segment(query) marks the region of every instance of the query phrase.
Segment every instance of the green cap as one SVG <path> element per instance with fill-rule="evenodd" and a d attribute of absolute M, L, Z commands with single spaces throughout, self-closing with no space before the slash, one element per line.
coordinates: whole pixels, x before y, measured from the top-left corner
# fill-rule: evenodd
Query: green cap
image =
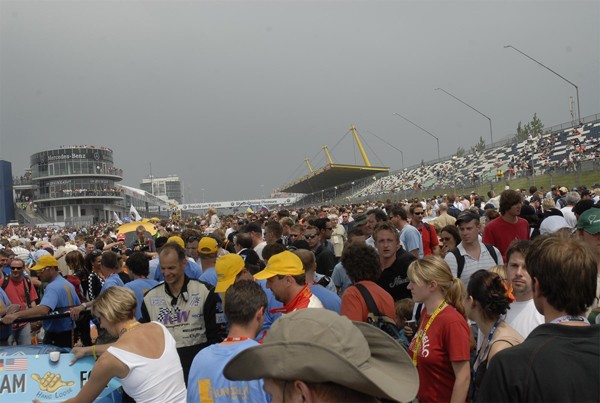
<path fill-rule="evenodd" d="M 591 208 L 582 213 L 578 221 L 577 228 L 585 231 L 589 233 L 594 235 L 600 232 L 600 208 Z"/>

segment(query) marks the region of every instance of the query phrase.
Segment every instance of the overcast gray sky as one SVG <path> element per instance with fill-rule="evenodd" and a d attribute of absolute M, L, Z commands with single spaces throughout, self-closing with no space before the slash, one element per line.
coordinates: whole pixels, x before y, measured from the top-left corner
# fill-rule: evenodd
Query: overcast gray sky
<path fill-rule="evenodd" d="M 152 171 L 155 176 L 177 174 L 184 180 L 186 202 L 200 202 L 203 187 L 206 202 L 259 197 L 307 172 L 303 159 L 309 157 L 314 168 L 324 165 L 323 143 L 333 149 L 354 123 L 365 141 L 372 164 L 401 168 L 401 154 L 371 134 L 375 134 L 403 151 L 405 167 L 437 156 L 435 139 L 392 114 L 398 112 L 439 137 L 442 156 L 454 153 L 459 145 L 467 149 L 482 136 L 489 143 L 489 124 L 485 118 L 435 88 L 442 87 L 492 118 L 495 141 L 515 132 L 518 121 L 528 122 L 536 111 L 546 127 L 570 121 L 569 97 L 575 97 L 574 87 L 503 44 L 510 44 L 535 58 L 579 86 L 581 117 L 600 113 L 600 1 L 239 1 L 0 1 L 0 158 L 12 162 L 14 175 L 20 176 L 29 165 L 30 154 L 63 145 L 86 144 L 113 148 L 116 165 L 124 170 L 123 184 L 135 186 Z M 362 163 L 349 135 L 331 151 L 335 163 Z"/>

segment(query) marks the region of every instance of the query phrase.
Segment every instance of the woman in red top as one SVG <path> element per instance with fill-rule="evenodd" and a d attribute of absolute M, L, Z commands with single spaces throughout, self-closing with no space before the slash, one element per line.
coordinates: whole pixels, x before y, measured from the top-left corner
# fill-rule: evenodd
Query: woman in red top
<path fill-rule="evenodd" d="M 395 307 L 393 298 L 387 291 L 375 283 L 381 274 L 381 268 L 378 254 L 373 248 L 365 244 L 351 244 L 346 247 L 341 257 L 341 261 L 349 277 L 354 284 L 362 284 L 368 291 L 371 295 L 381 314 L 389 317 L 390 319 L 395 320 Z M 341 301 L 341 314 L 347 316 L 350 320 L 357 321 L 367 322 L 369 311 L 367 305 L 360 292 L 355 286 L 349 286 L 343 294 Z"/>
<path fill-rule="evenodd" d="M 465 291 L 461 281 L 454 278 L 446 262 L 437 256 L 428 256 L 411 263 L 408 269 L 409 285 L 414 301 L 424 305 L 418 330 L 409 347 L 409 352 L 419 373 L 420 383 L 418 398 L 420 402 L 466 402 L 470 380 L 470 330 L 466 321 L 463 303 Z"/>

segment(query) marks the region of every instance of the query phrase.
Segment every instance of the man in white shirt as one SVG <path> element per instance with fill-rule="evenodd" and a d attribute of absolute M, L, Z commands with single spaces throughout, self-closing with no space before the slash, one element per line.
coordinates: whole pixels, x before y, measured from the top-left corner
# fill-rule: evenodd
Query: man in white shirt
<path fill-rule="evenodd" d="M 513 243 L 507 251 L 507 263 L 506 268 L 507 276 L 507 280 L 512 290 L 515 300 L 510 306 L 505 319 L 508 324 L 526 339 L 531 331 L 544 322 L 544 318 L 536 309 L 533 298 L 532 280 L 526 268 L 525 259 L 530 247 L 531 241 L 521 240 Z"/>
<path fill-rule="evenodd" d="M 479 270 L 487 270 L 498 264 L 501 265 L 504 263 L 501 255 L 498 249 L 491 245 L 487 246 L 479 240 L 479 235 L 481 228 L 479 215 L 468 210 L 461 213 L 456 221 L 462 241 L 455 249 L 446 254 L 445 259 L 449 266 L 453 275 L 463 281 L 464 285 L 467 285 L 472 274 Z M 458 263 L 460 258 L 462 265 Z"/>

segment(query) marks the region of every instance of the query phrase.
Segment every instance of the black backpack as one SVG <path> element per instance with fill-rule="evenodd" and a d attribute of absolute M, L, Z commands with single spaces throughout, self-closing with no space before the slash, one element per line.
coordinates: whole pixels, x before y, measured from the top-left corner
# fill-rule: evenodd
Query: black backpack
<path fill-rule="evenodd" d="M 354 284 L 361 294 L 366 304 L 369 311 L 367 322 L 368 323 L 380 329 L 397 341 L 400 344 L 404 346 L 400 336 L 400 330 L 393 319 L 381 314 L 376 304 L 368 290 L 363 284 Z"/>
<path fill-rule="evenodd" d="M 460 279 L 464 268 L 465 262 L 465 258 L 460 252 L 457 247 L 449 251 L 455 256 L 457 263 L 457 278 Z M 493 245 L 488 244 L 484 244 L 496 264 L 498 264 L 498 257 L 495 250 Z"/>

